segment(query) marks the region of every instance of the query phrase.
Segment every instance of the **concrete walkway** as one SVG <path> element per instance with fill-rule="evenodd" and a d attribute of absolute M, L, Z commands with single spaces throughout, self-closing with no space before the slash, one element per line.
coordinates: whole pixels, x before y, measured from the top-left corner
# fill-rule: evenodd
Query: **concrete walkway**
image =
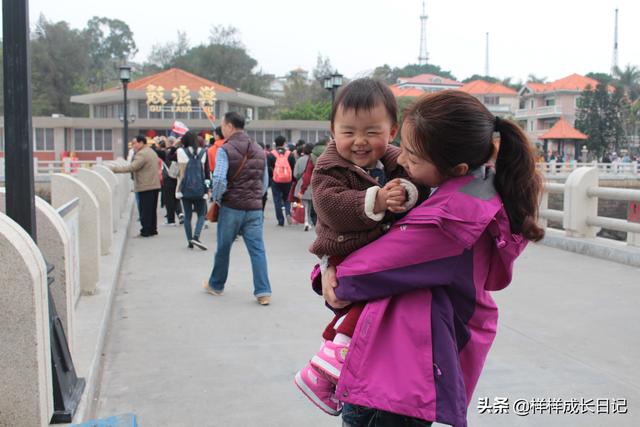
<path fill-rule="evenodd" d="M 306 400 L 293 385 L 293 376 L 320 345 L 320 332 L 330 317 L 321 299 L 310 291 L 308 275 L 315 258 L 306 251 L 314 232 L 305 233 L 300 226 L 276 228 L 272 205 L 267 206 L 265 235 L 274 302 L 268 307 L 259 306 L 253 297 L 249 258 L 241 239 L 234 245 L 229 279 L 224 297 L 205 294 L 199 285 L 210 273 L 215 247 L 215 224 L 201 236 L 209 251 L 187 250 L 183 228 L 160 228 L 160 235 L 150 239 L 129 238 L 104 356 L 104 367 L 95 416 L 103 417 L 131 412 L 138 415 L 140 426 L 339 426 L 340 421 L 321 412 Z M 640 426 L 640 309 L 640 273 L 639 269 L 532 244 L 517 263 L 514 283 L 495 297 L 502 311 L 498 335 L 469 410 L 469 426 Z M 627 399 L 628 415 L 540 415 L 518 416 L 512 412 L 515 399 Z M 480 415 L 477 406 L 479 398 L 509 398 L 509 414 Z"/>

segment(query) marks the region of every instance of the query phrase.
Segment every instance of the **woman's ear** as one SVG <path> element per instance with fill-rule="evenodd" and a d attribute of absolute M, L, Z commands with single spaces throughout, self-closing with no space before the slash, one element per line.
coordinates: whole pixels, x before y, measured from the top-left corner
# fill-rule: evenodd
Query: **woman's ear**
<path fill-rule="evenodd" d="M 464 163 L 460 163 L 451 169 L 451 172 L 452 176 L 463 176 L 467 174 L 469 170 L 469 168 L 468 164 Z"/>

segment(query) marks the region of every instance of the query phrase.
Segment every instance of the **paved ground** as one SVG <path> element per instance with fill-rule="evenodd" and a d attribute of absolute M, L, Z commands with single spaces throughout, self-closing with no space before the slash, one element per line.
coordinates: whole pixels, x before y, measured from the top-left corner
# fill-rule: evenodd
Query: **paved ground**
<path fill-rule="evenodd" d="M 272 206 L 268 206 L 265 235 L 273 293 L 273 305 L 263 308 L 253 300 L 249 259 L 242 241 L 234 245 L 229 279 L 224 297 L 214 297 L 203 292 L 199 283 L 210 274 L 215 246 L 215 224 L 205 231 L 202 240 L 211 247 L 208 251 L 188 250 L 182 228 L 161 228 L 159 236 L 149 239 L 129 238 L 105 353 L 105 362 L 96 416 L 102 417 L 130 412 L 138 414 L 140 426 L 337 426 L 341 423 L 312 406 L 293 386 L 293 376 L 320 344 L 319 333 L 330 317 L 321 300 L 309 290 L 308 274 L 314 259 L 306 250 L 313 238 L 313 232 L 304 233 L 300 226 L 276 228 Z M 469 426 L 640 426 L 640 335 L 639 330 L 640 270 L 542 246 L 531 246 L 517 263 L 514 284 L 495 296 L 501 309 L 499 332 L 469 411 Z M 512 412 L 515 399 L 628 399 L 628 415 L 542 415 L 519 417 Z M 509 415 L 478 415 L 477 403 L 479 397 L 510 399 Z"/>

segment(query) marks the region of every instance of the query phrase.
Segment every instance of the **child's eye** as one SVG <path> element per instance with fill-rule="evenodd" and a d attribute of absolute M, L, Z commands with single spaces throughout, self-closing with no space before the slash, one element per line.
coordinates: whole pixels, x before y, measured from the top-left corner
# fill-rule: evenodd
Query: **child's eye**
<path fill-rule="evenodd" d="M 375 136 L 379 134 L 379 132 L 374 131 L 370 131 L 369 130 L 368 135 L 373 136 Z"/>

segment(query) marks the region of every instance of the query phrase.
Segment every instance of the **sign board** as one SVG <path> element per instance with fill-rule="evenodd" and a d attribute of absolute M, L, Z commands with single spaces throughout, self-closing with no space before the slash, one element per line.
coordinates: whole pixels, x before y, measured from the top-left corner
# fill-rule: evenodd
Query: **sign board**
<path fill-rule="evenodd" d="M 167 106 L 171 112 L 188 113 L 195 111 L 192 105 L 192 97 L 190 89 L 184 85 L 180 85 L 171 89 L 171 104 Z M 165 95 L 165 90 L 163 86 L 157 85 L 147 85 L 146 91 L 148 110 L 151 112 L 162 112 L 165 108 L 165 104 L 169 103 Z M 197 93 L 197 99 L 200 109 L 210 109 L 215 105 L 216 97 L 215 87 L 201 86 Z"/>

